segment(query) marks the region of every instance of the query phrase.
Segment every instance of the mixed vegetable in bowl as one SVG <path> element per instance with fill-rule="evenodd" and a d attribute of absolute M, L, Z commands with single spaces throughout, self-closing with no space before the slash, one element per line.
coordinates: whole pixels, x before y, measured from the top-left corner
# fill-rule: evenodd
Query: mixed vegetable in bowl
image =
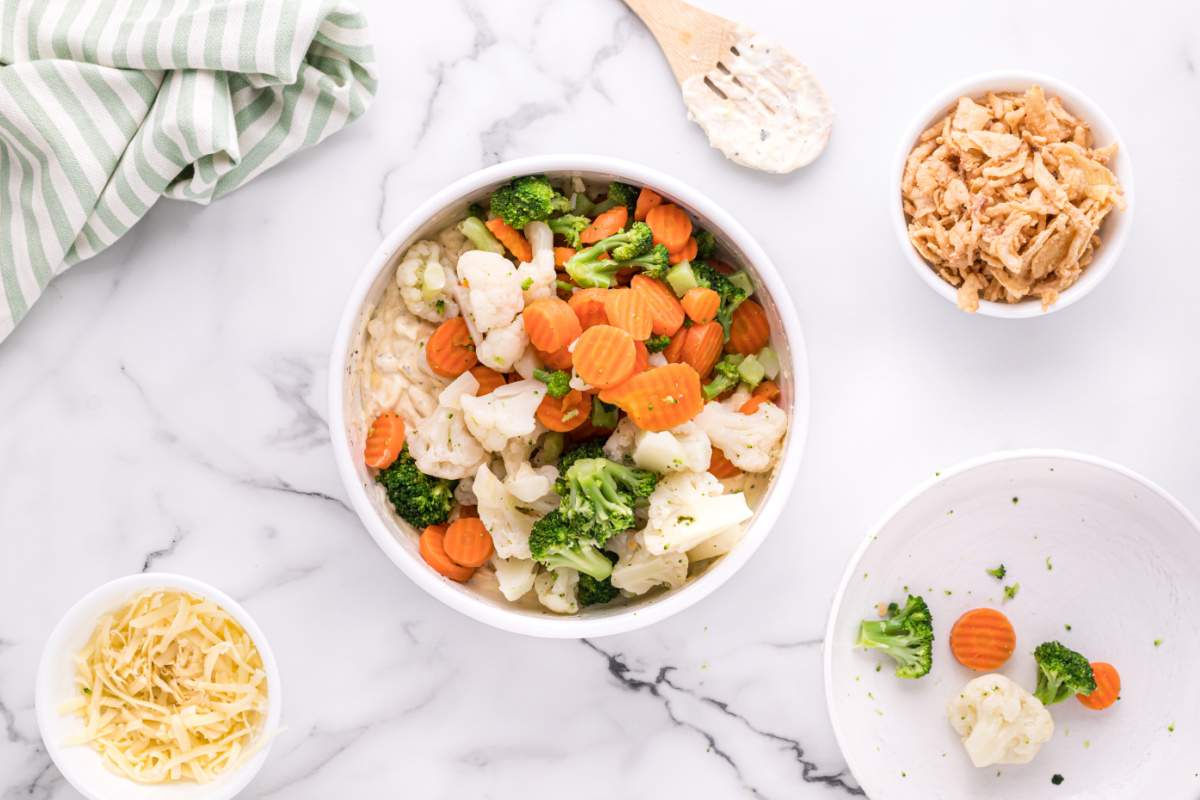
<path fill-rule="evenodd" d="M 574 177 L 556 181 L 537 175 L 515 178 L 466 210 L 461 220 L 404 251 L 384 295 L 370 314 L 361 364 L 363 411 L 370 425 L 363 457 L 397 516 L 419 531 L 419 552 L 431 568 L 450 580 L 492 585 L 509 601 L 571 615 L 583 607 L 616 603 L 682 585 L 738 543 L 781 455 L 789 418 L 779 403 L 779 359 L 771 345 L 771 328 L 751 277 L 719 256 L 716 236 L 695 226 L 687 212 L 650 189 L 616 182 L 596 187 Z"/>

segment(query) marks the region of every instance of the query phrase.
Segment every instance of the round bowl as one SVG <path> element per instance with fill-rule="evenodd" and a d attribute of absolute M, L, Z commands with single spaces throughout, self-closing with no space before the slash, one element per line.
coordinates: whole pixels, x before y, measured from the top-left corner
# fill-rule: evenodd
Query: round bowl
<path fill-rule="evenodd" d="M 824 664 L 827 702 L 837 740 L 852 772 L 868 795 L 879 800 L 1087 797 L 1096 800 L 1138 797 L 1182 797 L 1196 794 L 1195 753 L 1200 745 L 1194 710 L 1200 706 L 1200 689 L 1191 678 L 1200 654 L 1200 526 L 1190 513 L 1152 482 L 1102 459 L 1057 451 L 1021 451 L 995 454 L 967 462 L 918 487 L 893 508 L 852 557 L 834 601 L 825 641 Z M 1092 660 L 1113 663 L 1122 675 L 1122 700 L 1104 711 L 1091 711 L 1073 698 L 1049 707 L 1055 723 L 1054 734 L 1031 763 L 975 769 L 947 719 L 946 705 L 975 674 L 956 662 L 946 645 L 953 622 L 965 611 L 982 605 L 1000 609 L 1011 619 L 1018 639 L 1015 653 L 999 671 L 1032 692 L 1038 671 L 1031 652 L 1041 641 L 1058 640 Z M 876 602 L 903 601 L 907 589 L 926 598 L 934 620 L 933 669 L 917 681 L 897 678 L 888 657 L 855 646 L 860 619 L 876 617 Z M 985 572 L 1003 562 L 1008 574 L 999 581 Z M 1021 584 L 1015 598 L 1005 600 L 1004 585 Z"/>
<path fill-rule="evenodd" d="M 1022 91 L 1035 84 L 1041 85 L 1048 97 L 1059 96 L 1068 110 L 1088 122 L 1098 147 L 1117 142 L 1118 151 L 1115 161 L 1110 167 L 1120 183 L 1127 203 L 1126 210 L 1109 212 L 1100 227 L 1101 245 L 1077 282 L 1061 293 L 1056 303 L 1044 311 L 1036 298 L 1012 304 L 981 300 L 977 314 L 1008 319 L 1037 317 L 1066 308 L 1086 296 L 1111 272 L 1119 257 L 1132 226 L 1134 207 L 1134 177 L 1130 153 L 1114 124 L 1095 102 L 1076 88 L 1048 75 L 1024 71 L 993 71 L 971 77 L 954 84 L 935 95 L 921 110 L 905 130 L 890 174 L 897 183 L 888 185 L 892 191 L 893 227 L 902 251 L 920 279 L 938 294 L 957 307 L 956 288 L 944 281 L 921 256 L 909 241 L 900 188 L 900 182 L 907 158 L 922 133 L 952 110 L 961 96 L 976 98 L 990 91 Z"/>
<path fill-rule="evenodd" d="M 241 792 L 257 774 L 266 760 L 281 720 L 282 696 L 278 667 L 265 635 L 245 609 L 225 593 L 196 579 L 168 573 L 145 573 L 119 578 L 94 589 L 74 604 L 57 624 L 45 645 L 38 670 L 35 699 L 37 721 L 46 750 L 67 781 L 88 800 L 228 800 Z M 254 641 L 262 659 L 268 682 L 269 702 L 261 749 L 237 768 L 206 784 L 187 782 L 146 785 L 121 777 L 105 767 L 98 753 L 88 745 L 67 746 L 63 743 L 83 730 L 78 715 L 59 713 L 60 705 L 76 696 L 73 657 L 86 645 L 99 618 L 145 590 L 160 588 L 184 591 L 215 602 L 233 616 Z"/>
<path fill-rule="evenodd" d="M 809 416 L 808 365 L 801 328 L 784 283 L 765 252 L 740 224 L 700 191 L 655 169 L 618 159 L 588 155 L 550 155 L 507 161 L 471 174 L 451 184 L 418 207 L 386 237 L 365 266 L 350 295 L 334 341 L 330 369 L 330 429 L 337 467 L 354 509 L 383 552 L 418 586 L 450 607 L 474 619 L 503 630 L 540 637 L 577 638 L 616 634 L 644 627 L 678 613 L 714 591 L 744 565 L 766 537 L 779 516 L 798 472 Z M 518 175 L 545 174 L 553 178 L 569 175 L 603 183 L 615 179 L 650 187 L 688 210 L 756 280 L 756 298 L 767 310 L 782 369 L 778 382 L 783 392 L 780 402 L 790 416 L 789 430 L 772 485 L 760 502 L 742 540 L 728 553 L 680 588 L 625 605 L 580 611 L 578 615 L 562 616 L 508 603 L 498 593 L 482 592 L 477 585 L 453 583 L 434 572 L 418 555 L 416 531 L 390 513 L 384 495 L 362 463 L 361 452 L 366 433 L 355 375 L 355 353 L 361 345 L 371 309 L 391 277 L 399 255 L 412 243 L 458 218 L 466 204 L 485 199 L 494 188 Z"/>

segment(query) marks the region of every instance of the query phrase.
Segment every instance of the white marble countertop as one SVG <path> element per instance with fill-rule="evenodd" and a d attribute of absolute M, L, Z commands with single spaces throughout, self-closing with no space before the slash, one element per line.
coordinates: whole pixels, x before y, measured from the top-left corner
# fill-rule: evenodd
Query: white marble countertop
<path fill-rule="evenodd" d="M 360 123 L 208 208 L 164 200 L 116 247 L 58 281 L 0 350 L 0 799 L 77 798 L 46 758 L 34 723 L 33 680 L 42 642 L 74 599 L 107 579 L 145 569 L 183 572 L 218 585 L 245 603 L 269 635 L 284 674 L 286 730 L 247 798 L 518 797 L 559 782 L 575 797 L 824 797 L 858 792 L 834 744 L 825 708 L 819 652 L 829 603 L 846 560 L 883 511 L 910 486 L 943 466 L 1002 447 L 1065 447 L 1112 458 L 1158 481 L 1194 509 L 1200 509 L 1200 360 L 1196 354 L 1200 281 L 1196 280 L 1200 17 L 1195 4 L 1014 3 L 909 12 L 908 7 L 708 0 L 705 5 L 774 35 L 814 67 L 838 111 L 831 146 L 814 166 L 787 178 L 758 175 L 725 162 L 686 119 L 671 74 L 648 34 L 617 0 L 365 1 L 383 72 L 377 104 Z M 427 195 L 459 175 L 506 158 L 555 151 L 601 152 L 654 164 L 711 194 L 757 235 L 783 271 L 806 330 L 812 363 L 813 415 L 806 459 L 783 522 L 739 576 L 690 611 L 643 632 L 590 642 L 537 641 L 495 631 L 460 616 L 418 590 L 380 552 L 345 504 L 325 431 L 326 357 L 344 295 L 381 236 Z M 901 257 L 887 219 L 888 172 L 901 128 L 934 91 L 972 73 L 1005 66 L 1045 71 L 1075 84 L 1100 103 L 1124 133 L 1137 168 L 1137 221 L 1118 270 L 1085 302 L 1044 319 L 1013 322 L 962 315 L 919 283 Z"/>

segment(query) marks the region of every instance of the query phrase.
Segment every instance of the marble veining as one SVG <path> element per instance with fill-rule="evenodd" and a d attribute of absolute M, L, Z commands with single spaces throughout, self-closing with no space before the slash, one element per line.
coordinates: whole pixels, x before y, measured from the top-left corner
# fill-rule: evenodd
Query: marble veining
<path fill-rule="evenodd" d="M 705 0 L 703 5 L 777 38 L 811 66 L 835 103 L 832 142 L 818 162 L 788 177 L 755 174 L 726 162 L 686 118 L 679 91 L 653 40 L 618 0 L 360 1 L 372 25 L 382 71 L 378 101 L 361 121 L 208 207 L 162 201 L 117 246 L 59 279 L 0 350 L 0 800 L 77 799 L 43 751 L 32 706 L 39 652 L 54 623 L 81 594 L 106 580 L 143 570 L 179 571 L 216 584 L 245 604 L 269 637 L 282 671 L 286 730 L 244 798 L 524 798 L 536 791 L 590 798 L 817 798 L 861 794 L 837 749 L 825 708 L 821 645 L 830 601 L 846 561 L 884 511 L 912 485 L 950 464 L 997 449 L 1040 446 L 1076 449 L 1119 461 L 1159 482 L 1194 510 L 1200 509 L 1200 361 L 1195 356 L 1195 193 L 1200 97 L 1195 71 L 1200 10 L 1194 3 L 1055 5 L 1020 0 L 999 8 L 949 5 L 932 15 L 904 7 Z M 428 196 L 462 174 L 507 158 L 567 151 L 611 154 L 658 166 L 710 194 L 751 230 L 778 265 L 803 322 L 812 367 L 813 417 L 803 468 L 778 528 L 738 576 L 695 608 L 641 632 L 585 642 L 528 640 L 480 626 L 426 596 L 382 555 L 346 503 L 325 433 L 328 352 L 344 297 L 381 238 Z M 1049 318 L 1014 323 L 962 315 L 911 275 L 890 229 L 888 169 L 907 121 L 944 84 L 1005 66 L 1044 71 L 1076 85 L 1102 105 L 1127 139 L 1137 172 L 1136 222 L 1120 266 L 1086 301 Z"/>

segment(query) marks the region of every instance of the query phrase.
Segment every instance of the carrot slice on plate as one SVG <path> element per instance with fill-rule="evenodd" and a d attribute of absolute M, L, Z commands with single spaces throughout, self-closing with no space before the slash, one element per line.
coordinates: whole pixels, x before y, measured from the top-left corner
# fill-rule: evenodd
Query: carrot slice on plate
<path fill-rule="evenodd" d="M 696 323 L 702 324 L 710 322 L 715 319 L 720 306 L 720 295 L 712 289 L 700 287 L 695 287 L 687 290 L 681 301 L 682 306 L 689 319 Z"/>
<path fill-rule="evenodd" d="M 724 332 L 720 323 L 714 321 L 694 326 L 686 329 L 687 335 L 682 349 L 681 358 L 683 362 L 691 365 L 701 377 L 707 376 L 720 356 L 724 341 Z"/>
<path fill-rule="evenodd" d="M 634 217 L 636 221 L 645 221 L 648 214 L 651 209 L 660 205 L 664 202 L 662 196 L 647 187 L 643 187 L 640 191 L 635 206 Z"/>
<path fill-rule="evenodd" d="M 1016 647 L 1016 636 L 1012 625 L 1004 614 L 992 608 L 977 608 L 966 612 L 955 622 L 950 634 L 950 648 L 955 658 L 964 666 L 976 671 L 991 671 L 999 668 L 1009 659 Z"/>
<path fill-rule="evenodd" d="M 587 288 L 574 292 L 567 302 L 575 312 L 582 328 L 586 329 L 598 324 L 608 324 L 605 300 L 609 290 L 598 288 Z"/>
<path fill-rule="evenodd" d="M 673 265 L 685 261 L 690 261 L 696 258 L 698 251 L 698 244 L 695 238 L 692 236 L 681 250 L 669 252 L 669 263 Z"/>
<path fill-rule="evenodd" d="M 688 333 L 690 329 L 685 327 L 681 327 L 671 338 L 669 345 L 663 350 L 663 354 L 669 363 L 679 363 L 683 361 L 683 349 L 687 340 Z"/>
<path fill-rule="evenodd" d="M 667 250 L 672 252 L 682 250 L 687 244 L 688 240 L 691 236 L 693 227 L 691 220 L 683 209 L 673 204 L 663 204 L 649 210 L 647 214 L 646 222 L 651 229 L 654 243 L 666 246 Z"/>
<path fill-rule="evenodd" d="M 478 568 L 488 561 L 494 550 L 491 535 L 478 517 L 460 517 L 450 524 L 446 530 L 443 541 L 443 548 L 447 556 L 459 566 L 471 568 Z"/>
<path fill-rule="evenodd" d="M 654 432 L 668 430 L 694 418 L 703 407 L 704 402 L 700 387 L 700 377 L 693 368 L 686 364 L 670 364 L 640 372 L 617 386 L 600 393 L 600 400 L 616 405 L 627 413 L 640 429 Z"/>
<path fill-rule="evenodd" d="M 766 402 L 770 402 L 780 396 L 780 390 L 777 384 L 772 381 L 763 381 L 753 390 L 750 398 L 746 400 L 739 409 L 740 413 L 751 415 L 755 413 L 760 405 Z"/>
<path fill-rule="evenodd" d="M 366 466 L 377 469 L 385 469 L 397 459 L 405 443 L 405 427 L 402 418 L 392 412 L 384 412 L 375 419 L 369 428 L 364 450 L 364 457 Z"/>
<path fill-rule="evenodd" d="M 449 558 L 444 548 L 445 528 L 440 525 L 426 527 L 419 538 L 419 551 L 422 557 L 433 569 L 446 578 L 459 582 L 466 582 L 474 574 L 475 569 L 457 564 Z"/>
<path fill-rule="evenodd" d="M 548 352 L 555 352 L 567 346 L 579 336 L 582 330 L 579 320 L 575 312 L 567 302 L 555 297 L 534 300 L 526 306 L 522 314 L 526 331 L 533 346 L 538 350 Z"/>
<path fill-rule="evenodd" d="M 589 420 L 591 409 L 591 396 L 577 390 L 571 390 L 561 398 L 554 398 L 548 394 L 544 396 L 536 412 L 536 418 L 548 429 L 555 432 L 566 432 L 576 429 Z"/>
<path fill-rule="evenodd" d="M 652 323 L 652 334 L 673 336 L 683 324 L 685 313 L 679 300 L 665 283 L 643 274 L 636 274 L 631 279 L 630 288 L 643 296 L 649 305 Z"/>
<path fill-rule="evenodd" d="M 634 375 L 649 369 L 649 351 L 643 341 L 635 341 L 635 362 Z"/>
<path fill-rule="evenodd" d="M 573 356 L 567 346 L 557 351 L 549 353 L 534 349 L 542 363 L 553 369 L 570 370 L 573 365 Z"/>
<path fill-rule="evenodd" d="M 476 392 L 476 396 L 482 396 L 488 394 L 501 386 L 506 384 L 507 380 L 505 375 L 489 368 L 480 365 L 473 367 L 469 370 L 479 383 L 479 386 Z"/>
<path fill-rule="evenodd" d="M 474 342 L 470 335 L 466 322 L 462 317 L 454 317 L 443 322 L 436 328 L 426 344 L 426 356 L 427 362 L 434 373 L 444 378 L 456 378 L 478 363 Z"/>
<path fill-rule="evenodd" d="M 627 287 L 608 291 L 605 300 L 605 307 L 608 323 L 629 333 L 635 340 L 642 341 L 650 337 L 652 330 L 652 314 L 649 304 L 643 295 Z"/>
<path fill-rule="evenodd" d="M 617 233 L 625 226 L 628 219 L 628 209 L 622 205 L 610 209 L 598 215 L 586 229 L 580 234 L 580 243 L 585 244 L 593 244 Z"/>
<path fill-rule="evenodd" d="M 573 354 L 574 368 L 579 377 L 588 384 L 601 389 L 614 386 L 626 380 L 632 373 L 636 363 L 636 350 L 633 339 L 628 332 L 610 325 L 597 325 L 587 329 L 577 340 Z"/>
<path fill-rule="evenodd" d="M 1096 683 L 1096 689 L 1089 695 L 1077 694 L 1077 699 L 1085 706 L 1094 710 L 1102 710 L 1108 708 L 1120 698 L 1121 684 L 1119 673 L 1113 665 L 1106 662 L 1092 662 L 1091 665 Z"/>
<path fill-rule="evenodd" d="M 730 329 L 729 350 L 734 353 L 748 355 L 757 353 L 770 342 L 770 329 L 766 314 L 761 305 L 751 300 L 745 300 L 733 312 Z"/>
<path fill-rule="evenodd" d="M 576 254 L 575 248 L 560 246 L 553 247 L 554 258 L 555 266 L 564 266 L 569 259 Z"/>
<path fill-rule="evenodd" d="M 708 472 L 720 479 L 734 478 L 743 472 L 732 463 L 719 448 L 713 447 Z"/>
<path fill-rule="evenodd" d="M 519 260 L 523 262 L 528 262 L 532 260 L 532 248 L 528 241 L 522 233 L 509 225 L 499 218 L 494 218 L 484 223 L 491 233 Z"/>

